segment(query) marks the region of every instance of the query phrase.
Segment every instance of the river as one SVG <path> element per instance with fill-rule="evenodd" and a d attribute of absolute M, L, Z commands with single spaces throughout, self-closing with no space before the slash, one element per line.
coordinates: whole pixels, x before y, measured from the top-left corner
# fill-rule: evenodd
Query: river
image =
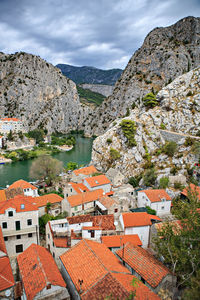
<path fill-rule="evenodd" d="M 87 164 L 89 163 L 91 159 L 91 155 L 93 139 L 91 138 L 84 138 L 80 136 L 82 135 L 75 135 L 76 139 L 76 144 L 73 149 L 67 152 L 61 152 L 57 154 L 53 155 L 53 157 L 63 162 L 63 165 L 66 166 L 67 162 L 71 161 L 76 162 L 80 165 L 81 164 Z M 29 181 L 33 180 L 33 179 L 29 177 L 29 171 L 33 160 L 25 160 L 27 161 L 22 161 L 4 164 L 5 165 L 0 165 L 0 188 L 5 188 L 7 184 L 10 184 L 17 180 L 22 179 Z"/>

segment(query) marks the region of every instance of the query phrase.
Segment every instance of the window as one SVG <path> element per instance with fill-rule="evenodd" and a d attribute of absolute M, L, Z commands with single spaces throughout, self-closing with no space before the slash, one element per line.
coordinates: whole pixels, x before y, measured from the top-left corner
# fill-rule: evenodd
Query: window
<path fill-rule="evenodd" d="M 3 222 L 2 224 L 2 228 L 5 229 L 7 229 L 7 222 Z"/>
<path fill-rule="evenodd" d="M 145 284 L 145 279 L 141 277 L 141 281 Z"/>
<path fill-rule="evenodd" d="M 72 192 L 72 188 L 71 187 L 70 192 Z"/>
<path fill-rule="evenodd" d="M 8 237 L 4 237 L 4 241 L 8 241 Z"/>
<path fill-rule="evenodd" d="M 162 206 L 161 209 L 164 210 L 164 206 Z"/>
<path fill-rule="evenodd" d="M 32 233 L 28 233 L 28 237 L 31 238 L 32 237 Z"/>
<path fill-rule="evenodd" d="M 91 238 L 94 238 L 95 236 L 95 231 L 93 230 L 91 230 Z"/>
<path fill-rule="evenodd" d="M 115 213 L 119 211 L 118 210 L 116 207 L 114 210 Z"/>
<path fill-rule="evenodd" d="M 9 211 L 8 214 L 9 217 L 12 217 L 13 215 L 13 211 Z"/>
<path fill-rule="evenodd" d="M 17 235 L 16 237 L 17 239 L 21 239 L 21 235 Z"/>
<path fill-rule="evenodd" d="M 27 222 L 28 227 L 29 226 L 32 225 L 32 219 L 28 219 Z"/>
<path fill-rule="evenodd" d="M 23 204 L 21 204 L 21 209 L 24 209 L 25 207 L 25 205 Z"/>
<path fill-rule="evenodd" d="M 48 239 L 50 239 L 50 234 L 48 234 Z"/>
<path fill-rule="evenodd" d="M 75 205 L 74 210 L 77 211 L 78 209 L 77 205 L 76 207 Z"/>
<path fill-rule="evenodd" d="M 24 252 L 23 251 L 23 245 L 21 243 L 20 245 L 16 245 L 16 253 Z"/>

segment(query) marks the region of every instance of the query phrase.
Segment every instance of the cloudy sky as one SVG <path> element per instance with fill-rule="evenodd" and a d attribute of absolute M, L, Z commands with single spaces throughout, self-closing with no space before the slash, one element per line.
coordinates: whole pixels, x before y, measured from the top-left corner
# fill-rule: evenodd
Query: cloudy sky
<path fill-rule="evenodd" d="M 112 68 L 124 68 L 135 50 L 141 46 L 144 39 L 150 30 L 156 27 L 161 27 L 170 25 L 182 18 L 189 15 L 197 17 L 200 16 L 200 0 L 0 0 L 0 39 L 1 51 L 5 53 L 13 53 L 19 51 L 23 51 L 37 55 L 54 64 L 65 63 L 80 66 L 86 65 L 105 69 Z"/>

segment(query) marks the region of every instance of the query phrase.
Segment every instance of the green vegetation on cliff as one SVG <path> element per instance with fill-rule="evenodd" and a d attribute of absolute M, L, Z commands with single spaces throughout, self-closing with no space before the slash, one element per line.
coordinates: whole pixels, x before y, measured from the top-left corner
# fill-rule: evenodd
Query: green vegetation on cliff
<path fill-rule="evenodd" d="M 105 98 L 105 96 L 103 96 L 103 95 L 92 91 L 88 89 L 83 89 L 82 87 L 78 86 L 77 87 L 77 88 L 80 99 L 81 102 L 84 103 L 86 102 L 93 103 L 98 106 L 102 103 Z"/>

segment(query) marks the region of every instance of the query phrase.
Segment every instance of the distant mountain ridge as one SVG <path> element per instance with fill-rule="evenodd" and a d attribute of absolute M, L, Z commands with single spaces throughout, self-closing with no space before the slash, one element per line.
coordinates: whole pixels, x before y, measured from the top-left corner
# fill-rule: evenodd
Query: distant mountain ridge
<path fill-rule="evenodd" d="M 93 67 L 87 66 L 79 67 L 66 64 L 57 64 L 56 67 L 60 69 L 64 75 L 72 80 L 77 84 L 85 83 L 92 84 L 114 85 L 116 82 L 120 77 L 123 71 L 124 70 L 118 69 L 116 69 L 104 70 Z"/>

